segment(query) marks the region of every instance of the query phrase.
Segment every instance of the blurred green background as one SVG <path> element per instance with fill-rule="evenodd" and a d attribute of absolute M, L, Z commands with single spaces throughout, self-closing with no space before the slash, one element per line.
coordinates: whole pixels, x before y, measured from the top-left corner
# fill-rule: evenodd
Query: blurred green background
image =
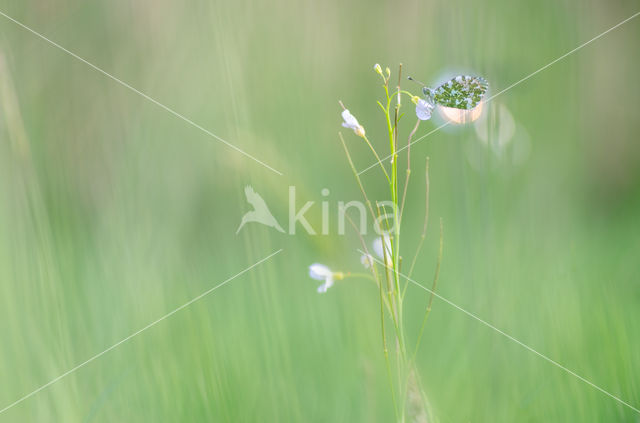
<path fill-rule="evenodd" d="M 334 234 L 328 236 L 286 235 L 253 223 L 234 234 L 247 206 L 242 187 L 251 184 L 286 226 L 288 185 L 296 185 L 299 204 L 317 201 L 308 217 L 319 228 L 321 189 L 327 187 L 334 217 L 337 203 L 361 198 L 337 137 L 341 99 L 359 119 L 379 151 L 386 152 L 384 121 L 375 103 L 383 93 L 373 63 L 395 68 L 402 61 L 406 73 L 432 84 L 461 71 L 485 76 L 494 94 L 637 12 L 637 1 L 355 1 L 165 1 L 0 0 L 0 10 L 283 172 L 280 177 L 0 16 L 0 405 L 1 409 L 281 247 L 284 252 L 1 414 L 0 422 L 227 421 L 389 422 L 394 419 L 380 346 L 378 293 L 366 281 L 348 280 L 319 296 L 306 268 L 317 260 L 337 270 L 360 270 L 357 237 Z M 635 19 L 489 102 L 482 123 L 444 129 L 417 143 L 412 150 L 414 172 L 404 224 L 404 254 L 411 256 L 422 226 L 424 156 L 431 159 L 431 226 L 414 279 L 429 286 L 436 261 L 438 216 L 444 218 L 445 250 L 439 293 L 636 407 L 640 407 L 640 160 L 638 105 L 640 94 L 640 20 Z M 437 299 L 418 356 L 418 367 L 436 416 L 440 422 L 590 421 L 640 421 L 640 415 Z M 410 286 L 406 318 L 410 340 L 415 338 L 428 295 Z M 362 177 L 372 199 L 387 199 L 381 173 L 374 168 Z M 359 138 L 346 133 L 358 169 L 372 164 L 372 157 Z M 409 110 L 401 140 L 405 140 L 415 116 Z M 435 121 L 421 125 L 419 136 L 436 127 Z"/>

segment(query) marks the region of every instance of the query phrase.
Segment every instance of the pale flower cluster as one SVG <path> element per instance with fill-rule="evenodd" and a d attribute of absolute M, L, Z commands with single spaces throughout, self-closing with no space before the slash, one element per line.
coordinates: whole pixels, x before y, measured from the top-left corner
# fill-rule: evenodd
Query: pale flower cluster
<path fill-rule="evenodd" d="M 348 109 L 344 109 L 342 113 L 343 122 L 342 126 L 353 130 L 355 134 L 361 137 L 365 137 L 365 130 L 363 126 L 359 124 L 358 120 L 350 113 Z"/>
<path fill-rule="evenodd" d="M 326 293 L 328 289 L 334 285 L 335 281 L 343 279 L 346 275 L 342 272 L 334 272 L 325 264 L 315 263 L 309 266 L 309 276 L 313 279 L 325 282 L 317 288 L 317 293 Z M 388 234 L 384 233 L 382 236 L 375 239 L 372 244 L 373 251 L 381 260 L 385 262 L 387 267 L 391 267 L 393 262 L 392 259 L 391 241 Z M 367 269 L 374 265 L 377 260 L 370 254 L 363 254 L 360 260 L 362 265 Z"/>

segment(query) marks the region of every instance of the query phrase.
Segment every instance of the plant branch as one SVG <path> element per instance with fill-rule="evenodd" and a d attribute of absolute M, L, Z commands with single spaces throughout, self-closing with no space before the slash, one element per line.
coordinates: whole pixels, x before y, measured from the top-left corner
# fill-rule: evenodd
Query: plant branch
<path fill-rule="evenodd" d="M 410 177 L 411 169 L 411 142 L 412 138 L 415 134 L 418 128 L 420 123 L 420 119 L 418 119 L 414 128 L 411 132 L 408 138 L 407 149 L 407 166 L 405 183 L 403 191 L 403 194 L 400 211 L 400 220 L 402 221 L 407 192 Z"/>
<path fill-rule="evenodd" d="M 431 294 L 429 300 L 422 323 L 421 327 L 411 360 L 413 362 L 419 348 L 421 340 L 427 320 L 431 310 L 433 299 L 434 298 L 440 271 L 443 253 L 443 223 L 441 217 L 440 222 L 440 239 L 439 250 L 435 273 L 433 282 L 431 290 Z"/>
<path fill-rule="evenodd" d="M 429 214 L 429 205 L 430 189 L 429 166 L 429 157 L 426 158 L 425 177 L 425 214 L 423 228 L 420 241 L 409 270 L 408 277 L 411 277 L 412 274 L 417 261 L 417 259 L 424 243 L 426 237 L 428 224 Z"/>

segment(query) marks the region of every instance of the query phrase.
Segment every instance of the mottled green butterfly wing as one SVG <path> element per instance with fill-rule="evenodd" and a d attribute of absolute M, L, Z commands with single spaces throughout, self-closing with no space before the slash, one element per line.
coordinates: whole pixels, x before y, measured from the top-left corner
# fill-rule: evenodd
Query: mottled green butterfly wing
<path fill-rule="evenodd" d="M 444 83 L 432 91 L 433 101 L 437 104 L 446 107 L 470 110 L 478 105 L 487 91 L 488 87 L 488 83 L 484 78 L 472 76 L 460 75 Z"/>

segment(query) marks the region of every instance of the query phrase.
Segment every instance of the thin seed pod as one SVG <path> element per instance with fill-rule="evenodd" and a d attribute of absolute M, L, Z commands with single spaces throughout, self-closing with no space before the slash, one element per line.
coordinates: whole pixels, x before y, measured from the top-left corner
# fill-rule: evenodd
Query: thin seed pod
<path fill-rule="evenodd" d="M 440 239 L 439 250 L 435 273 L 433 282 L 431 290 L 431 294 L 429 300 L 422 323 L 412 357 L 411 362 L 415 361 L 415 357 L 419 348 L 421 340 L 427 320 L 431 310 L 433 300 L 439 277 L 443 253 L 443 222 L 441 217 L 440 222 Z"/>
<path fill-rule="evenodd" d="M 426 158 L 425 179 L 425 216 L 424 220 L 423 229 L 420 241 L 411 265 L 409 270 L 408 277 L 411 277 L 412 274 L 417 261 L 417 259 L 424 243 L 426 237 L 428 224 L 429 214 L 429 205 L 430 189 L 429 166 L 429 157 Z"/>
<path fill-rule="evenodd" d="M 376 216 L 374 212 L 370 201 L 369 200 L 363 185 L 354 164 L 341 132 L 339 132 L 339 137 L 341 141 L 351 168 L 353 172 L 359 187 L 362 193 L 366 203 L 369 209 L 373 219 L 376 220 Z"/>
<path fill-rule="evenodd" d="M 407 164 L 406 177 L 403 191 L 403 195 L 401 203 L 400 214 L 400 220 L 402 221 L 407 192 L 410 177 L 411 169 L 411 141 L 417 130 L 421 121 L 418 119 L 414 128 L 410 134 L 408 138 L 407 149 Z"/>

